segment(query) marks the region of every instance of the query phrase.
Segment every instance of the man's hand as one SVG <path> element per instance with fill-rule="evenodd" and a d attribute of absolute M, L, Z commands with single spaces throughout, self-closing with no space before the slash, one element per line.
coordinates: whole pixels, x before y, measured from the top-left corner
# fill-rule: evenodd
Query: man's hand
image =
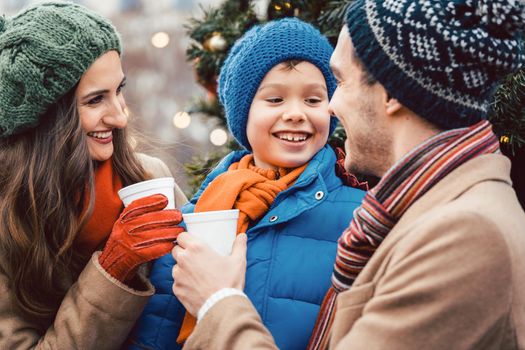
<path fill-rule="evenodd" d="M 172 253 L 177 263 L 173 268 L 172 273 L 174 279 L 173 292 L 185 307 L 188 312 L 195 316 L 208 298 L 213 294 L 223 288 L 235 288 L 243 291 L 245 281 L 246 265 L 246 244 L 247 238 L 245 234 L 239 234 L 234 242 L 232 254 L 228 256 L 222 256 L 217 253 L 204 242 L 184 231 L 177 238 L 178 245 L 173 248 Z"/>

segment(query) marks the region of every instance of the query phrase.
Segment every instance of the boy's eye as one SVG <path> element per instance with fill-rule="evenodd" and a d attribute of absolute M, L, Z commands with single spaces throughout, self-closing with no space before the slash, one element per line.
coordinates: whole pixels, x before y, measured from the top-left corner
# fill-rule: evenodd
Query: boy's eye
<path fill-rule="evenodd" d="M 309 98 L 305 100 L 308 104 L 317 104 L 322 102 L 323 101 L 319 98 L 315 97 L 313 98 Z"/>
<path fill-rule="evenodd" d="M 274 97 L 276 98 L 267 98 L 266 101 L 270 103 L 279 103 L 283 101 L 283 99 L 279 97 Z"/>
<path fill-rule="evenodd" d="M 88 101 L 87 104 L 92 105 L 94 105 L 100 103 L 102 101 L 103 97 L 102 95 L 98 95 Z"/>

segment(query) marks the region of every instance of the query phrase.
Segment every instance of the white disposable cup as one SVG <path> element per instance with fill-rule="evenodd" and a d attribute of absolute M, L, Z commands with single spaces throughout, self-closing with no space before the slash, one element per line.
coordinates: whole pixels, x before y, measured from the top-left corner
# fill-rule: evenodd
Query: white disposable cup
<path fill-rule="evenodd" d="M 220 254 L 224 256 L 230 255 L 232 251 L 233 243 L 235 239 L 237 231 L 237 222 L 239 215 L 239 209 L 234 209 L 230 210 L 225 210 L 183 214 L 183 219 L 188 233 L 195 236 L 204 241 L 211 247 Z"/>
<path fill-rule="evenodd" d="M 165 178 L 160 178 L 139 182 L 123 188 L 118 191 L 118 195 L 124 204 L 124 206 L 128 206 L 134 200 L 155 194 L 164 194 L 168 199 L 168 204 L 166 209 L 175 209 L 174 188 L 175 182 L 173 177 L 163 177 Z"/>

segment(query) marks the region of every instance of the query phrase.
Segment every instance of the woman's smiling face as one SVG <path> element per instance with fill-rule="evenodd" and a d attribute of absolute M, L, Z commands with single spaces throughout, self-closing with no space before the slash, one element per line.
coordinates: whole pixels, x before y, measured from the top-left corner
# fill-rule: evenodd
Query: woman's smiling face
<path fill-rule="evenodd" d="M 79 82 L 76 92 L 77 107 L 82 128 L 86 133 L 89 152 L 92 160 L 105 161 L 113 156 L 113 130 L 125 128 L 127 124 L 126 105 L 122 92 L 125 83 L 125 79 L 119 54 L 115 51 L 109 51 L 97 59 L 84 74 Z"/>

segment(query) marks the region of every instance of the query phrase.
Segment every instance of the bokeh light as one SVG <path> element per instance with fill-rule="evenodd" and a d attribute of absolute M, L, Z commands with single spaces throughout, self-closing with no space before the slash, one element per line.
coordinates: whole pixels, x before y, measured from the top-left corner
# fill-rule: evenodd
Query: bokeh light
<path fill-rule="evenodd" d="M 151 38 L 151 42 L 154 47 L 159 48 L 164 48 L 169 44 L 170 40 L 170 39 L 169 35 L 165 32 L 156 32 Z"/>
<path fill-rule="evenodd" d="M 210 134 L 210 142 L 216 146 L 221 146 L 225 144 L 227 142 L 228 138 L 228 134 L 222 129 L 218 128 L 213 130 Z"/>
<path fill-rule="evenodd" d="M 191 116 L 186 112 L 179 112 L 174 115 L 173 120 L 173 125 L 178 128 L 181 129 L 187 128 L 190 125 L 191 121 Z"/>

